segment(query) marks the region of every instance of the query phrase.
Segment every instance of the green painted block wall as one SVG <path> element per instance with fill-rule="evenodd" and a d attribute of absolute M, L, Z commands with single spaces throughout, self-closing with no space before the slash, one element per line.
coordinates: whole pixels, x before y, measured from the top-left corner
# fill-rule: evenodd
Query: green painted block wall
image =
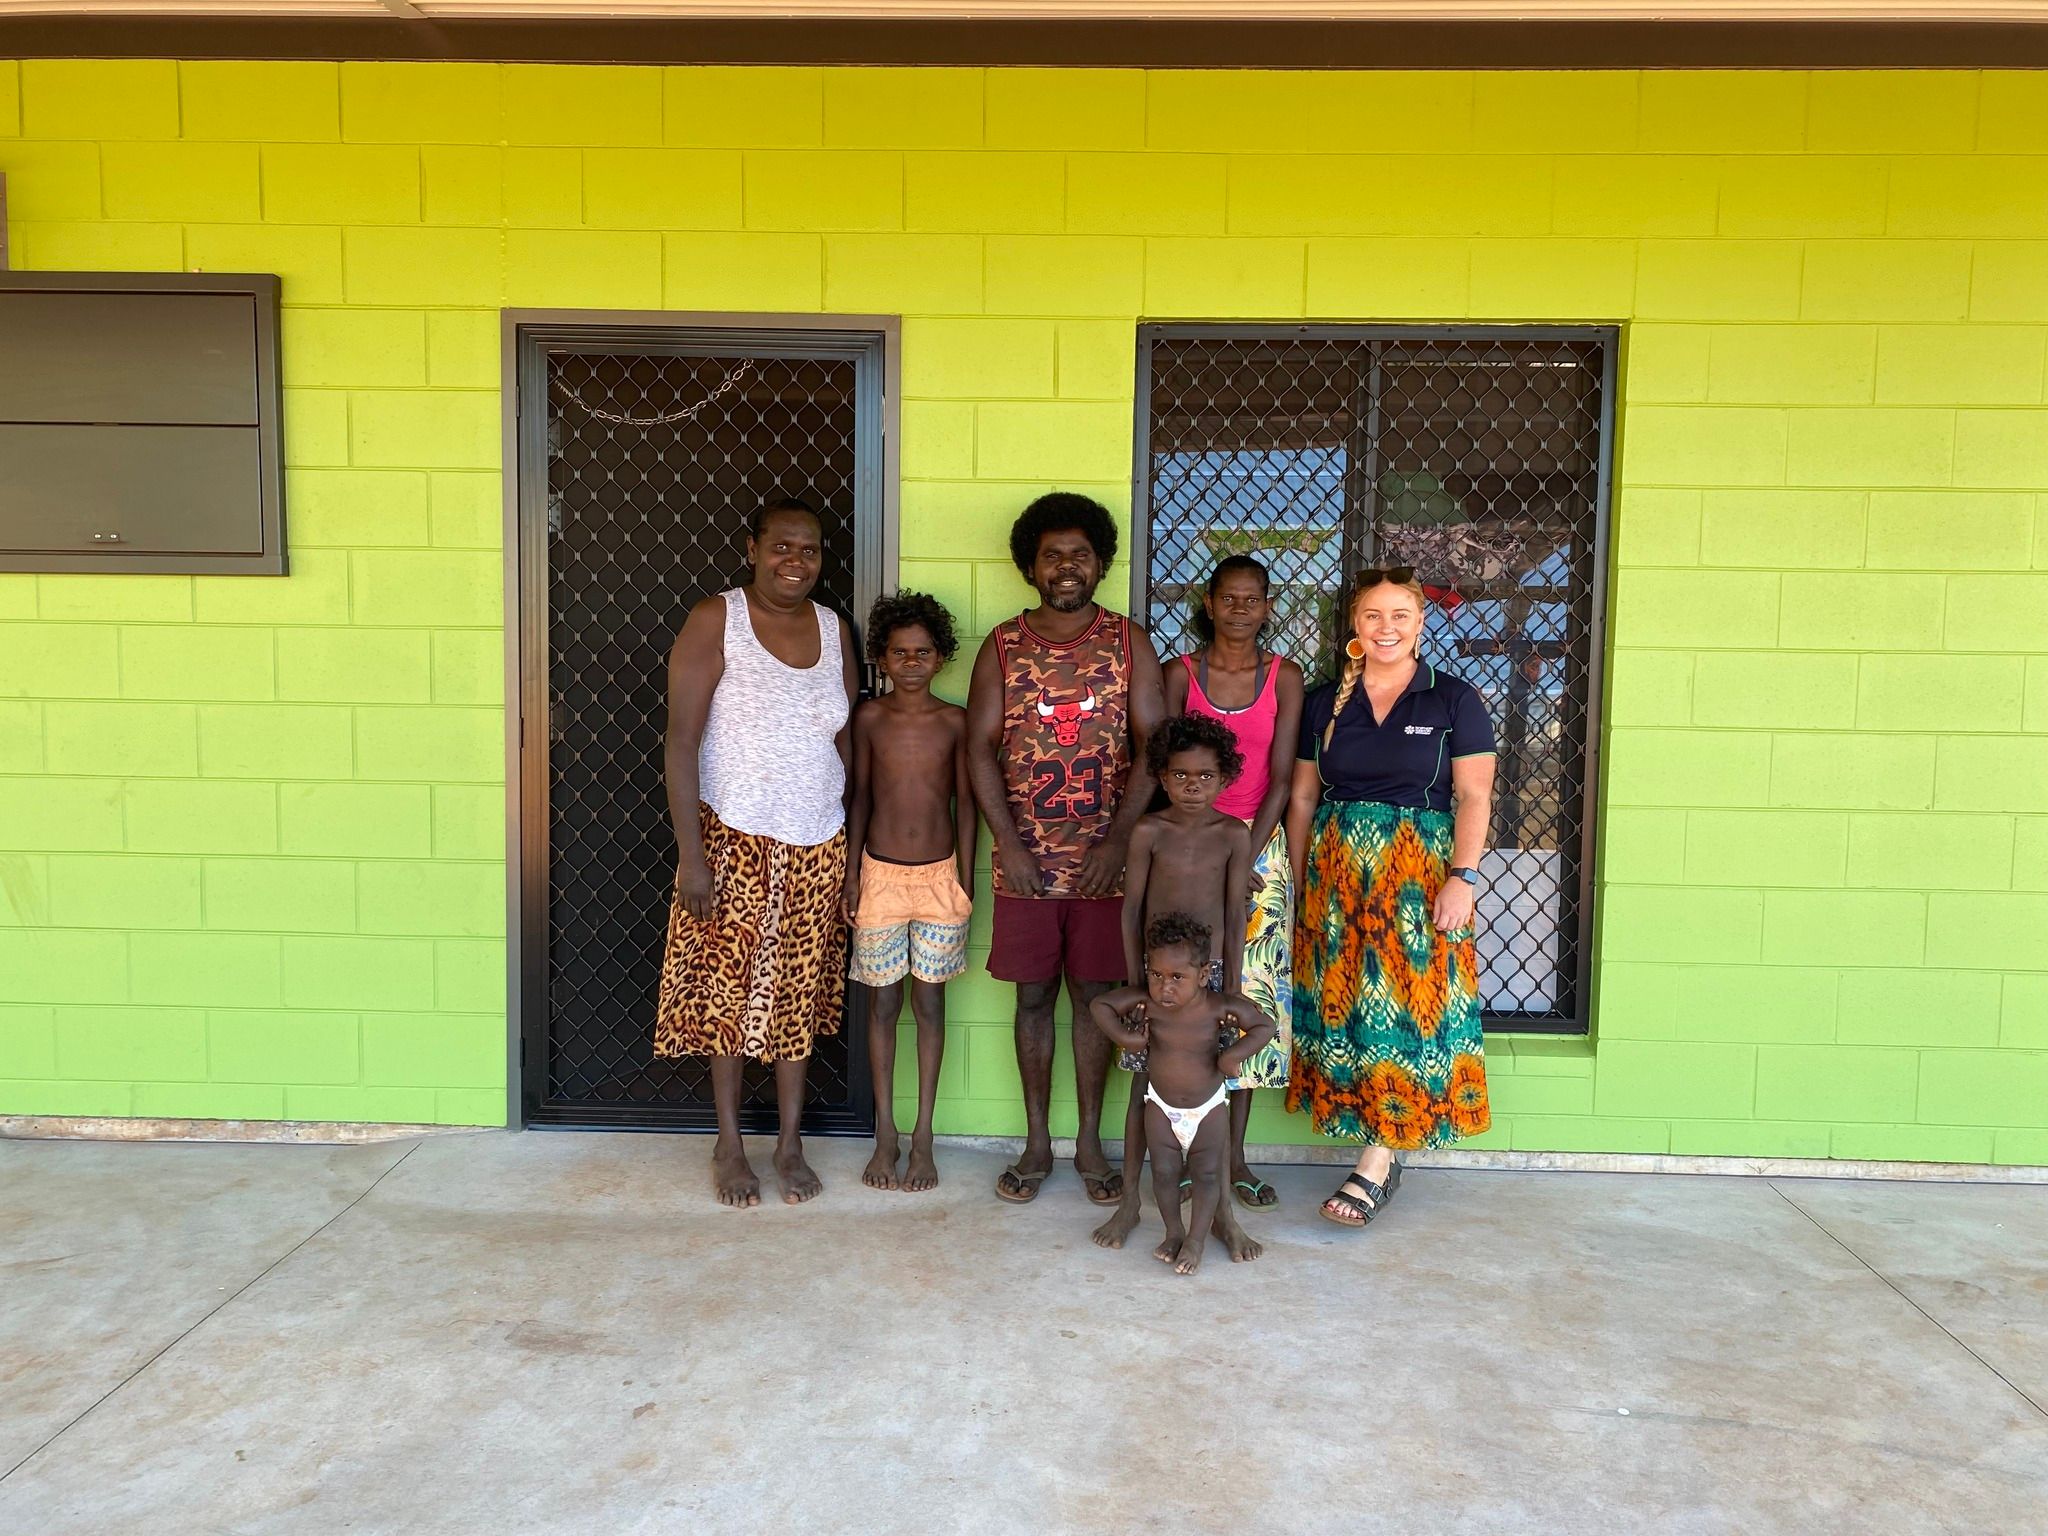
<path fill-rule="evenodd" d="M 263 270 L 282 274 L 293 574 L 287 579 L 0 575 L 0 1112 L 500 1123 L 504 1092 L 500 306 L 902 313 L 902 581 L 943 595 L 976 638 L 1026 597 L 1002 553 L 1006 521 L 1030 495 L 1063 485 L 1128 510 L 1135 323 L 1142 318 L 1598 321 L 1623 323 L 1594 1040 L 1494 1039 L 1495 1147 L 2048 1163 L 2048 77 L 2037 73 L 1331 73 L 613 68 L 428 64 L 0 61 L 0 149 L 17 267 Z M 940 1128 L 997 1133 L 1020 1128 L 1006 989 L 976 971 L 955 986 Z M 1300 1140 L 1303 1126 L 1266 1106 L 1254 1136 Z M 1072 1114 L 1063 1050 L 1055 1100 Z"/>

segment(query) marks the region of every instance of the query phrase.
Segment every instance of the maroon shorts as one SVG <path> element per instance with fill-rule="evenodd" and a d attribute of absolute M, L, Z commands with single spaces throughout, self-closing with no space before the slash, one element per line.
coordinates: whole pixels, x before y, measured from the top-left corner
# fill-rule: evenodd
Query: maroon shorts
<path fill-rule="evenodd" d="M 998 894 L 993 897 L 992 937 L 987 969 L 998 980 L 1021 983 L 1055 981 L 1065 974 L 1084 981 L 1119 982 L 1126 980 L 1122 936 L 1122 898 L 1019 898 Z"/>

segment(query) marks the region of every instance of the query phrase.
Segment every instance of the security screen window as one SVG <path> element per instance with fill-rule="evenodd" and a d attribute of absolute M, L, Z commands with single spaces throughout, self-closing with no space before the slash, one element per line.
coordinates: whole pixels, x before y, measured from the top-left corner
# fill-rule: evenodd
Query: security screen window
<path fill-rule="evenodd" d="M 1146 403 L 1137 468 L 1144 604 L 1162 657 L 1199 645 L 1192 623 L 1209 570 L 1226 554 L 1251 553 L 1270 567 L 1276 612 L 1267 643 L 1301 662 L 1312 683 L 1334 676 L 1333 613 L 1348 579 L 1363 567 L 1412 564 L 1432 603 L 1423 659 L 1466 678 L 1485 698 L 1500 742 L 1492 825 L 1479 902 L 1482 997 L 1490 1025 L 1568 1033 L 1587 1029 L 1593 800 L 1588 747 L 1596 731 L 1615 333 L 1611 329 L 1148 326 L 1141 332 L 1139 398 Z"/>

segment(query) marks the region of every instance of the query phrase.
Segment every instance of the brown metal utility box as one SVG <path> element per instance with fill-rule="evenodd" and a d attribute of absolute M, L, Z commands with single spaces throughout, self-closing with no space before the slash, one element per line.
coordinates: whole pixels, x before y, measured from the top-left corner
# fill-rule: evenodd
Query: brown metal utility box
<path fill-rule="evenodd" d="M 0 272 L 0 571 L 284 574 L 281 401 L 277 364 L 279 281 L 271 275 Z"/>

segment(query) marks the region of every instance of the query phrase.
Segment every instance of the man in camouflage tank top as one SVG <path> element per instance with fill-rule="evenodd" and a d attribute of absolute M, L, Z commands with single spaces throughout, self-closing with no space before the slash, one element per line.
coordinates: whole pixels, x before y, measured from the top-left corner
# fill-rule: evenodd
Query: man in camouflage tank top
<path fill-rule="evenodd" d="M 1031 503 L 1011 529 L 1012 558 L 1039 595 L 1039 605 L 996 627 L 977 655 L 969 693 L 968 751 L 974 793 L 994 837 L 995 891 L 989 972 L 1017 985 L 1015 1040 L 1028 1124 L 1023 1154 L 996 1182 L 997 1195 L 1016 1204 L 1031 1200 L 1053 1167 L 1049 1118 L 1055 1004 L 1063 977 L 1070 997 L 1078 1113 L 1075 1165 L 1092 1202 L 1118 1203 L 1122 1184 L 1100 1145 L 1100 1120 L 1111 1047 L 1088 1021 L 1088 1002 L 1125 978 L 1121 928 L 1121 885 L 1130 832 L 1147 809 L 1155 785 L 1144 763 L 1144 741 L 1164 715 L 1164 694 L 1157 656 L 1143 628 L 1095 603 L 1094 594 L 1117 553 L 1117 530 L 1107 510 L 1087 496 L 1054 492 Z"/>

